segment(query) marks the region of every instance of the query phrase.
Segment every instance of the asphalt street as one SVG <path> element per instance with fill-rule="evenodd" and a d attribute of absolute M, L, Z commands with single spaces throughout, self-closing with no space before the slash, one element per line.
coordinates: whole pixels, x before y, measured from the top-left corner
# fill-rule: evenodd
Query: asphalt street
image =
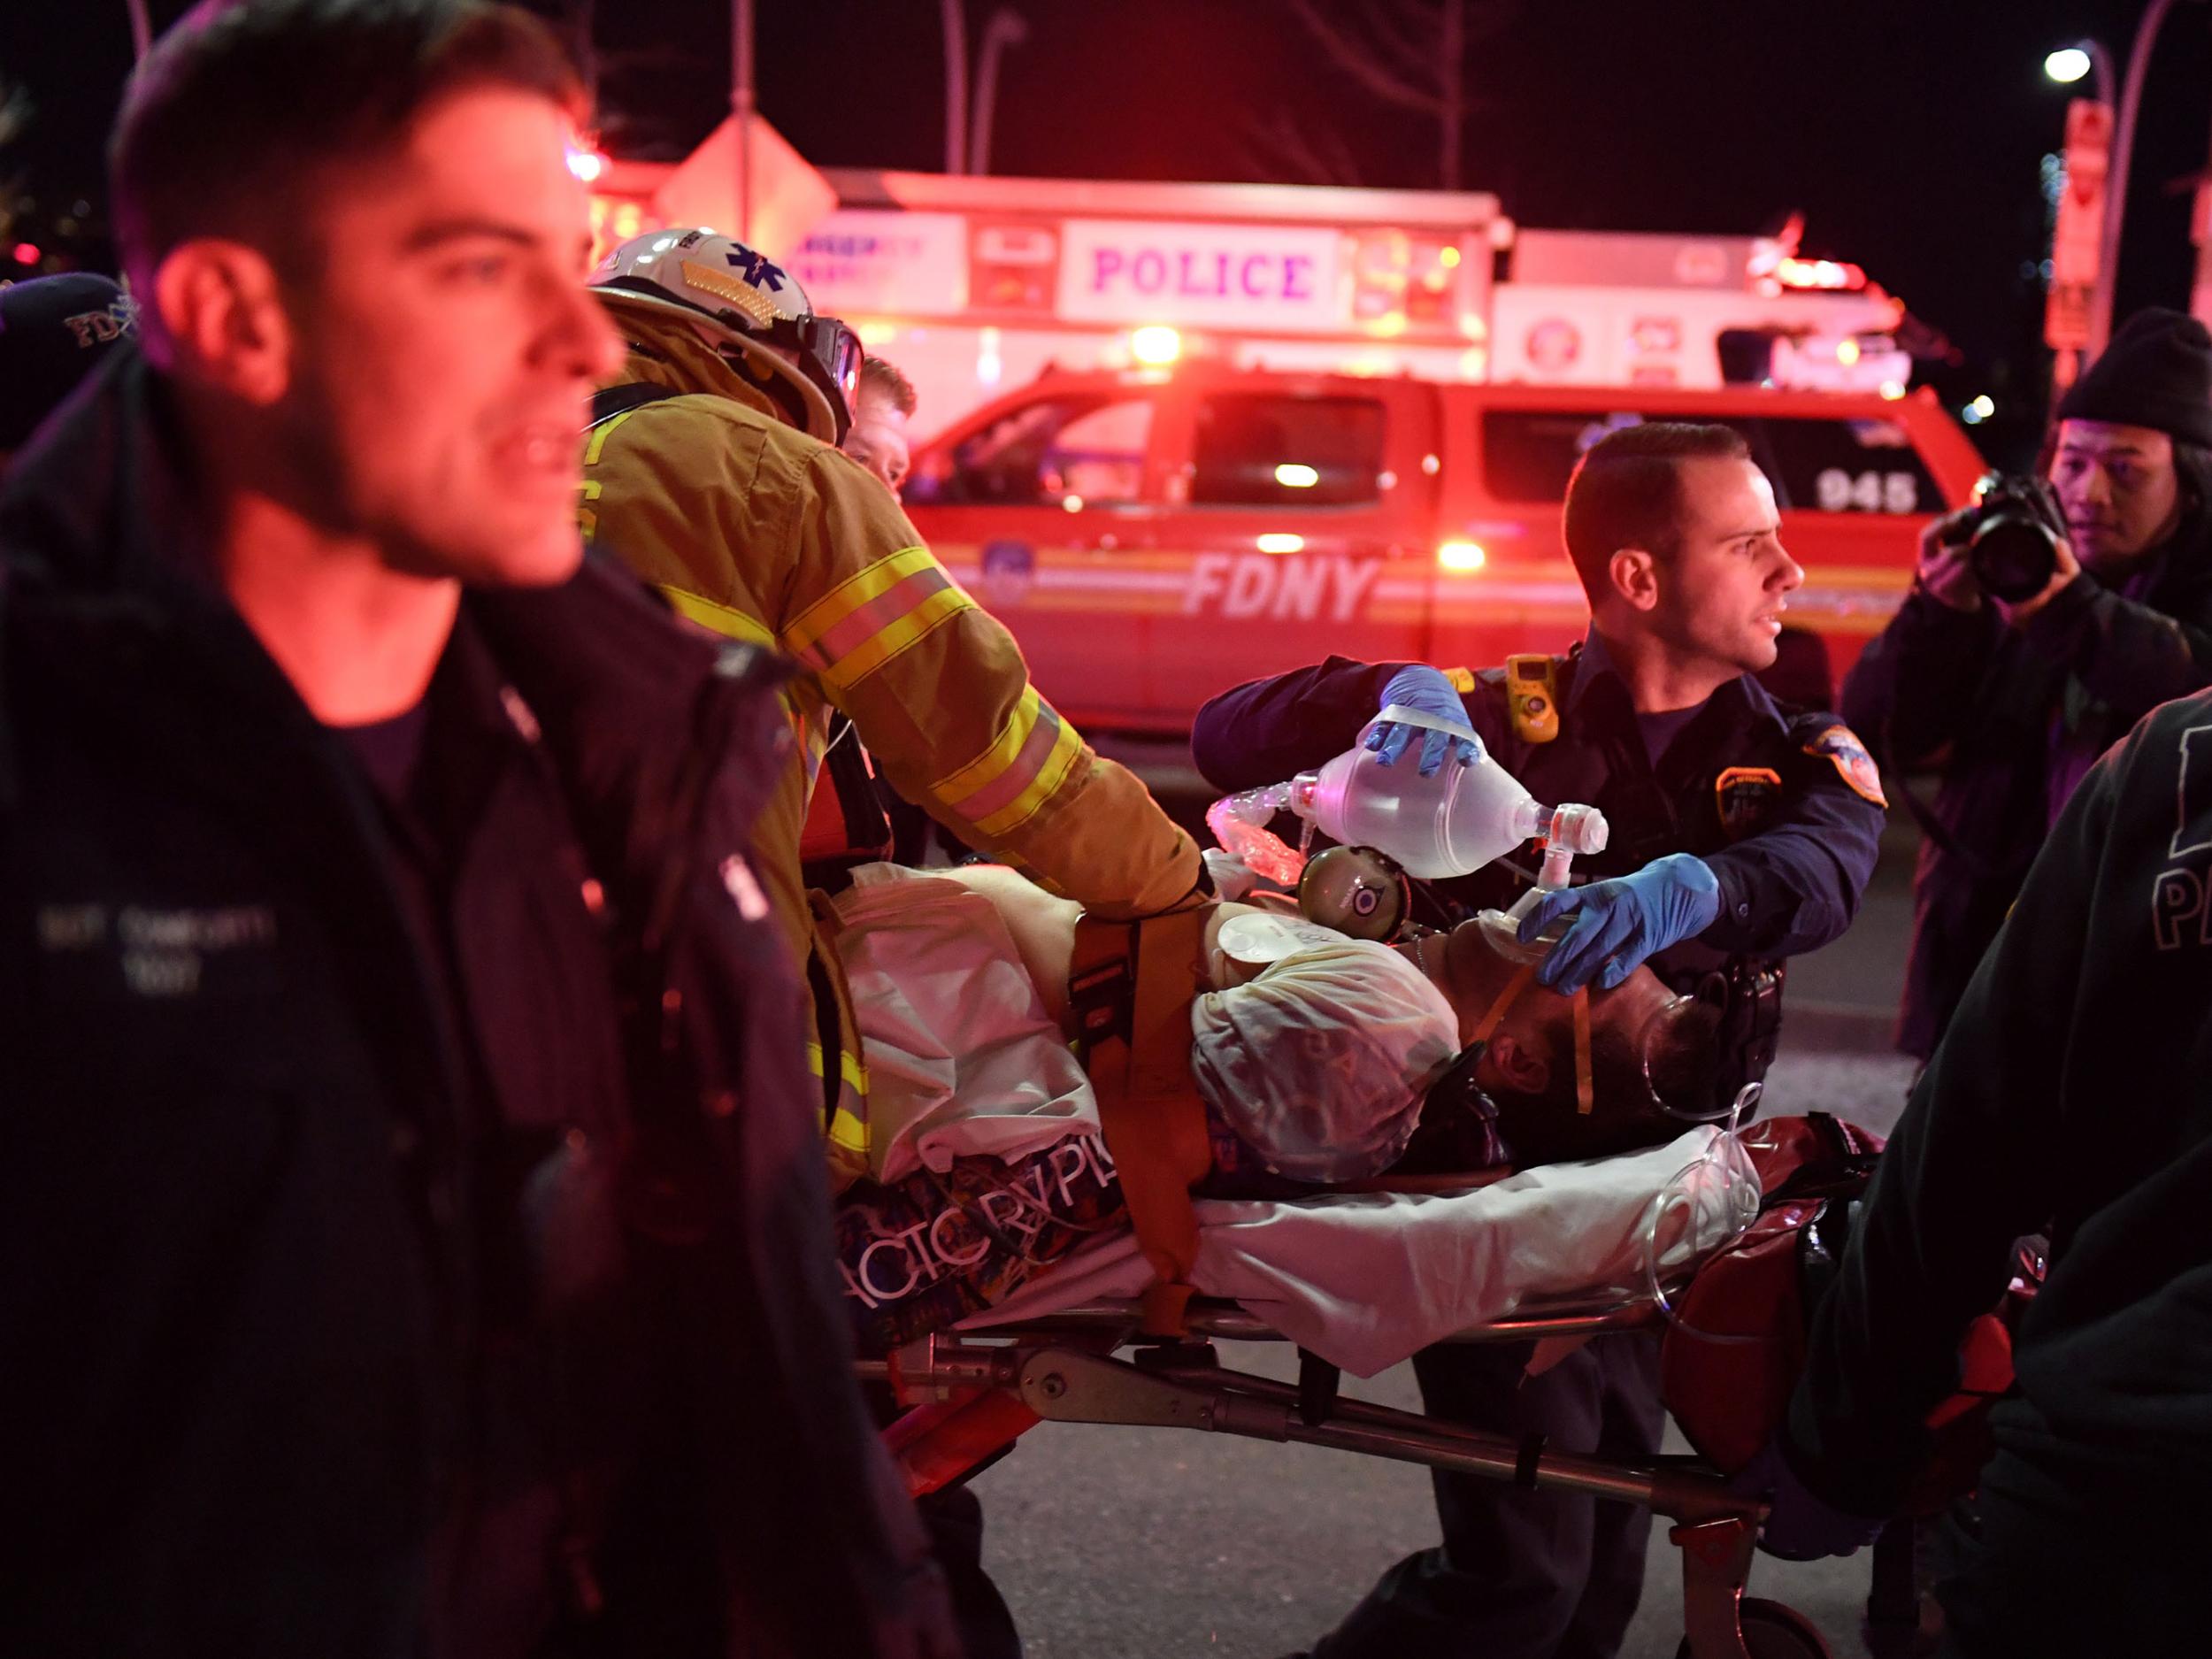
<path fill-rule="evenodd" d="M 1192 1432 L 1047 1424 L 1026 1434 L 1012 1455 L 975 1481 L 987 1509 L 986 1563 L 1013 1606 L 1032 1659 L 1110 1659 L 1121 1655 L 1282 1655 L 1307 1647 L 1402 1555 L 1437 1541 L 1425 1471 L 1315 1448 L 1263 1443 Z M 1901 1110 L 1912 1064 L 1887 1050 L 1886 1031 L 1901 979 L 1913 841 L 1909 826 L 1894 826 L 1874 885 L 1850 934 L 1793 967 L 1783 1052 L 1770 1077 L 1769 1111 L 1829 1110 L 1885 1131 Z M 1751 1593 L 1786 1601 L 1815 1620 L 1839 1658 L 1864 1653 L 1858 1628 L 1869 1577 L 1866 1555 L 1801 1566 L 1760 1557 Z M 1670 1659 L 1680 1639 L 1680 1556 L 1655 1522 L 1642 1605 L 1622 1652 L 1626 1659 Z M 1185 818 L 1203 806 L 1194 778 L 1173 751 L 1138 745 L 1118 749 Z M 1281 1344 L 1222 1344 L 1224 1364 L 1293 1379 L 1295 1361 Z M 1364 1383 L 1347 1379 L 1347 1392 L 1408 1409 L 1419 1408 L 1410 1367 L 1400 1366 Z"/>

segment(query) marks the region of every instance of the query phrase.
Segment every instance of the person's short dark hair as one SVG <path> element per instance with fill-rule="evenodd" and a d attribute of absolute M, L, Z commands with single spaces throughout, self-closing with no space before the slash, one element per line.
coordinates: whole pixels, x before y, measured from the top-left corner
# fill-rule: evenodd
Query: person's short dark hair
<path fill-rule="evenodd" d="M 1581 457 L 1570 480 L 1564 500 L 1563 533 L 1569 556 L 1593 605 L 1607 589 L 1611 555 L 1624 548 L 1641 548 L 1663 561 L 1678 550 L 1679 469 L 1683 462 L 1703 459 L 1749 459 L 1749 449 L 1740 433 L 1722 425 L 1656 421 L 1625 427 L 1609 434 Z"/>
<path fill-rule="evenodd" d="M 396 149 L 414 119 L 440 97 L 468 88 L 496 85 L 540 94 L 581 119 L 586 110 L 582 85 L 566 52 L 547 25 L 515 7 L 480 0 L 202 0 L 156 42 L 129 80 L 109 145 L 111 213 L 124 267 L 142 285 L 171 249 L 197 235 L 244 241 L 274 257 L 313 249 L 311 202 L 331 173 Z"/>
<path fill-rule="evenodd" d="M 911 418 L 918 406 L 918 393 L 910 381 L 895 365 L 870 354 L 863 358 L 857 389 L 859 393 L 872 392 L 886 398 L 901 415 Z"/>

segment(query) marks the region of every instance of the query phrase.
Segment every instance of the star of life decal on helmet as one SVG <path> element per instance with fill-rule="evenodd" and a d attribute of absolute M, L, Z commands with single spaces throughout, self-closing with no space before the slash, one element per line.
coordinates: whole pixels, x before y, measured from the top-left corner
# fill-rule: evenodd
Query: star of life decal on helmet
<path fill-rule="evenodd" d="M 726 261 L 739 272 L 746 282 L 756 288 L 765 286 L 778 292 L 787 285 L 788 280 L 782 269 L 755 250 L 738 244 L 726 251 Z"/>

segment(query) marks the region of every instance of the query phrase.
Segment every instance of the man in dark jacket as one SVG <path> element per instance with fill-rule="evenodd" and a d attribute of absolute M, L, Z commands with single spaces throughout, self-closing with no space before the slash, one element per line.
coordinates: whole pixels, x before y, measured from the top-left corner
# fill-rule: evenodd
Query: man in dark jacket
<path fill-rule="evenodd" d="M 577 83 L 552 37 L 522 12 L 466 0 L 251 0 L 196 10 L 141 65 L 118 124 L 112 196 L 147 351 L 114 357 L 22 455 L 0 503 L 0 1652 L 104 1655 L 944 1654 L 941 1585 L 861 1407 L 842 1332 L 813 1090 L 801 1061 L 801 997 L 744 849 L 759 787 L 783 757 L 775 658 L 693 638 L 610 568 L 579 564 L 574 433 L 618 345 L 581 283 L 587 205 L 565 162 Z"/>
<path fill-rule="evenodd" d="M 1580 462 L 1566 496 L 1563 535 L 1594 611 L 1588 640 L 1567 653 L 1476 673 L 1463 692 L 1429 665 L 1329 662 L 1226 691 L 1200 710 L 1192 746 L 1202 772 L 1224 789 L 1277 782 L 1349 748 L 1382 705 L 1402 704 L 1463 724 L 1546 804 L 1594 803 L 1611 826 L 1606 852 L 1575 861 L 1579 884 L 1549 895 L 1522 923 L 1525 941 L 1558 917 L 1569 926 L 1538 975 L 1555 989 L 1618 986 L 1644 962 L 1675 992 L 1703 995 L 1722 1010 L 1720 1093 L 1708 1108 L 1724 1110 L 1740 1084 L 1764 1073 L 1778 1033 L 1783 958 L 1828 943 L 1847 927 L 1873 866 L 1884 807 L 1871 762 L 1840 721 L 1779 708 L 1751 676 L 1773 664 L 1782 615 L 1803 573 L 1781 545 L 1772 490 L 1733 431 L 1653 422 L 1605 437 Z M 1641 1591 L 1649 1516 L 1631 1506 L 1440 1473 L 1434 1481 L 1444 1544 L 1402 1561 L 1315 1650 L 1317 1659 L 1410 1659 L 1471 1654 L 1600 1659 L 1617 1651 Z M 1540 1375 L 1525 1375 L 1532 1345 L 1443 1344 L 1413 1362 L 1430 1411 L 1486 1430 L 1548 1438 L 1561 1448 L 1635 1457 L 1656 1453 L 1662 1427 L 1655 1342 L 1634 1333 L 1599 1338 Z M 1474 1073 L 1506 1118 L 1542 1115 L 1590 1154 L 1615 1150 L 1571 1087 L 1547 1091 L 1528 1060 L 1493 1044 Z M 1538 873 L 1533 848 L 1434 890 L 1456 909 L 1509 905 Z M 1370 738 L 1409 767 L 1447 764 L 1445 736 L 1393 722 Z"/>
<path fill-rule="evenodd" d="M 2005 1289 L 2016 1234 L 2049 1226 L 2049 1274 L 2016 1335 L 2016 1390 L 1991 1414 L 1996 1452 L 1979 1480 L 1979 1532 L 1958 1575 L 1936 1589 L 1947 1614 L 1947 1653 L 1963 1658 L 2203 1652 L 2212 1520 L 2199 1495 L 2212 1478 L 2212 1030 L 2205 1017 L 2212 982 L 2212 694 L 2162 707 L 2093 768 L 2059 818 L 1888 1145 L 1817 1317 L 1785 1435 L 1759 1464 L 1776 1499 L 1765 1542 L 1793 1557 L 1846 1552 L 1869 1532 L 1854 1517 L 1891 1514 L 1925 1449 L 1924 1417 L 1955 1386 L 1961 1333 Z"/>
<path fill-rule="evenodd" d="M 1923 536 L 1919 576 L 1895 618 L 1856 663 L 1843 685 L 1842 712 L 1889 766 L 1936 766 L 1942 777 L 1916 876 L 1915 924 L 1898 1046 L 1924 1061 L 1933 1051 L 1969 978 L 2011 905 L 2047 828 L 2095 758 L 2152 707 L 2212 684 L 2212 337 L 2196 319 L 2154 309 L 2133 316 L 2059 404 L 2060 422 L 2045 470 L 2064 521 L 2055 574 L 2041 593 L 2015 604 L 1984 594 L 1961 537 L 1976 518 L 1971 509 L 1935 522 Z"/>

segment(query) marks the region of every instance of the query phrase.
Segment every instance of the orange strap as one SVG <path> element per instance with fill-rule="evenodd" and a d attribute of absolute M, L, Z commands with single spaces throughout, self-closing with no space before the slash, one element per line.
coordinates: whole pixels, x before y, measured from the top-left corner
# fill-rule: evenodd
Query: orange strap
<path fill-rule="evenodd" d="M 1475 1042 L 1486 1042 L 1509 1010 L 1533 980 L 1539 964 L 1531 961 L 1520 968 L 1509 979 L 1476 1028 L 1471 1040 Z"/>
<path fill-rule="evenodd" d="M 1586 987 L 1575 992 L 1572 1001 L 1578 1113 L 1586 1117 L 1592 1112 L 1594 1103 L 1589 1002 Z M 1521 966 L 1507 981 L 1474 1031 L 1472 1041 L 1486 1042 L 1517 1001 L 1534 979 L 1539 964 L 1532 962 Z"/>
<path fill-rule="evenodd" d="M 1576 1051 L 1575 1055 L 1578 1109 L 1578 1115 L 1588 1116 L 1594 1108 L 1594 1086 L 1588 991 L 1586 986 L 1577 990 L 1573 998 L 1572 1014 Z"/>
<path fill-rule="evenodd" d="M 1079 918 L 1071 978 L 1071 991 L 1120 969 L 1127 984 L 1127 1018 L 1079 1032 L 1088 1072 L 1098 1097 L 1103 1131 L 1139 1245 L 1157 1278 L 1145 1296 L 1142 1329 L 1147 1335 L 1180 1335 L 1198 1249 L 1198 1227 L 1188 1189 L 1209 1172 L 1211 1157 L 1203 1110 L 1190 1066 L 1190 1007 L 1202 984 L 1206 907 L 1126 924 Z"/>

